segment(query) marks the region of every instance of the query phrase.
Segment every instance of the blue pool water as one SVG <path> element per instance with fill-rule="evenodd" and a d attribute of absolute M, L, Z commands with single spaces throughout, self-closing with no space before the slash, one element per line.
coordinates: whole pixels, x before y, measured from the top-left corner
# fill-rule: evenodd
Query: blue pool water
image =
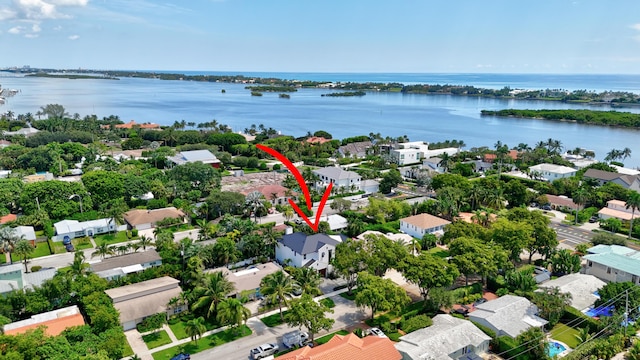
<path fill-rule="evenodd" d="M 613 315 L 614 307 L 615 306 L 608 306 L 606 307 L 602 307 L 591 309 L 588 310 L 585 314 L 588 316 L 592 317 L 611 316 Z"/>
<path fill-rule="evenodd" d="M 565 346 L 557 342 L 550 342 L 547 346 L 546 350 L 548 355 L 553 358 L 555 356 L 561 353 L 566 350 Z"/>

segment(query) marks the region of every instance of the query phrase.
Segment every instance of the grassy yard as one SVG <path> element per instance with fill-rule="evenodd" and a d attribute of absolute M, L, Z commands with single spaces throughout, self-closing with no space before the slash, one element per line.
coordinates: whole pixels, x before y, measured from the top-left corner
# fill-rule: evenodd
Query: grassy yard
<path fill-rule="evenodd" d="M 30 258 L 36 258 L 51 255 L 51 253 L 48 246 L 46 242 L 39 242 L 41 243 L 36 243 L 36 247 Z M 12 254 L 12 258 L 14 262 L 18 261 L 21 259 L 19 257 L 14 254 Z M 2 256 L 3 260 L 4 260 L 5 256 Z"/>
<path fill-rule="evenodd" d="M 338 332 L 332 333 L 319 338 L 315 339 L 315 342 L 319 345 L 327 343 L 332 338 L 337 334 L 340 335 L 348 335 L 349 333 L 348 331 L 344 330 L 339 330 Z"/>
<path fill-rule="evenodd" d="M 191 342 L 154 353 L 152 355 L 155 360 L 168 360 L 172 357 L 182 352 L 193 354 L 227 343 L 249 335 L 253 332 L 245 325 L 241 327 L 236 329 L 230 329 L 199 339 L 197 343 Z"/>
<path fill-rule="evenodd" d="M 280 313 L 278 312 L 276 313 L 271 315 L 263 318 L 261 320 L 263 323 L 269 327 L 274 327 L 283 324 L 283 322 L 281 319 Z M 287 311 L 283 311 L 283 316 L 286 315 Z"/>
<path fill-rule="evenodd" d="M 88 249 L 93 247 L 89 239 L 87 238 L 76 238 L 71 240 L 73 245 L 76 250 Z M 54 252 L 56 254 L 67 253 L 66 249 L 62 242 L 55 242 L 50 240 L 51 245 Z"/>
<path fill-rule="evenodd" d="M 335 306 L 335 305 L 334 301 L 330 298 L 326 298 L 321 300 L 320 299 L 319 303 L 329 308 L 334 308 Z"/>
<path fill-rule="evenodd" d="M 438 247 L 434 247 L 426 251 L 426 252 L 438 257 L 442 258 L 446 258 L 450 256 L 450 255 L 449 251 Z"/>
<path fill-rule="evenodd" d="M 132 240 L 137 239 L 137 237 L 130 239 L 127 236 L 126 231 L 119 231 L 121 232 L 112 233 L 97 235 L 93 238 L 97 246 L 99 246 L 105 242 L 110 245 L 113 244 L 125 242 Z"/>
<path fill-rule="evenodd" d="M 134 355 L 133 351 L 129 343 L 127 342 L 124 343 L 123 357 L 129 357 L 133 355 Z"/>
<path fill-rule="evenodd" d="M 176 338 L 181 339 L 187 338 L 189 337 L 186 332 L 185 329 L 188 319 L 179 319 L 177 322 L 171 321 L 168 325 L 176 337 Z M 204 324 L 207 330 L 208 331 L 213 330 L 220 327 L 220 324 L 210 322 L 206 320 Z"/>
<path fill-rule="evenodd" d="M 572 348 L 576 348 L 580 343 L 576 337 L 579 333 L 579 331 L 562 323 L 557 323 L 551 330 L 551 337 L 556 340 L 560 341 L 566 344 Z"/>
<path fill-rule="evenodd" d="M 148 348 L 151 349 L 167 344 L 171 343 L 169 336 L 165 330 L 160 331 L 149 334 L 142 336 L 143 341 L 146 343 Z"/>
<path fill-rule="evenodd" d="M 358 289 L 353 289 L 351 295 L 348 294 L 348 292 L 343 292 L 338 295 L 348 300 L 354 301 L 358 291 Z"/>

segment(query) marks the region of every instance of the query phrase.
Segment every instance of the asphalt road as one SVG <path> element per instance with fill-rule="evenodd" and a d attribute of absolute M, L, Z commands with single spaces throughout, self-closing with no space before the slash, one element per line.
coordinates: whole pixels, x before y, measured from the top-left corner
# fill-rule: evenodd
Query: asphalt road
<path fill-rule="evenodd" d="M 549 226 L 555 230 L 557 234 L 558 241 L 562 244 L 568 245 L 573 248 L 578 245 L 584 243 L 590 242 L 594 234 L 595 233 L 572 226 L 558 223 L 552 221 Z"/>

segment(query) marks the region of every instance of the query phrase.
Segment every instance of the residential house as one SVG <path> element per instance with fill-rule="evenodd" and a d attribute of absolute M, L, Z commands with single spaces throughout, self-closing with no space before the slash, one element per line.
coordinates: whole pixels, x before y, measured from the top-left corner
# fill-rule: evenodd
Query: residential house
<path fill-rule="evenodd" d="M 592 275 L 573 273 L 557 278 L 538 285 L 541 288 L 552 288 L 557 287 L 563 293 L 567 293 L 571 295 L 570 306 L 580 311 L 587 309 L 592 306 L 599 297 L 597 294 L 598 289 L 602 288 L 606 283 L 603 281 Z"/>
<path fill-rule="evenodd" d="M 291 228 L 288 228 L 284 236 L 278 240 L 276 247 L 276 258 L 280 264 L 288 264 L 297 268 L 304 267 L 309 267 L 314 269 L 324 275 L 329 271 L 331 267 L 330 263 L 335 253 L 335 246 L 342 241 L 339 236 L 335 237 L 320 233 L 310 235 L 300 232 L 292 233 Z"/>
<path fill-rule="evenodd" d="M 400 231 L 410 235 L 421 240 L 425 234 L 435 234 L 440 235 L 444 233 L 444 227 L 452 222 L 429 214 L 424 213 L 400 219 Z"/>
<path fill-rule="evenodd" d="M 160 266 L 162 263 L 162 259 L 155 249 L 151 249 L 141 252 L 137 252 L 120 256 L 117 256 L 104 259 L 102 261 L 91 264 L 91 271 L 100 277 L 109 280 L 116 279 L 131 273 L 140 272 L 148 268 Z"/>
<path fill-rule="evenodd" d="M 28 127 L 26 128 L 22 128 L 16 131 L 3 131 L 3 135 L 6 136 L 12 136 L 21 135 L 27 137 L 33 136 L 34 135 L 41 131 L 37 129 L 32 127 Z"/>
<path fill-rule="evenodd" d="M 625 175 L 640 175 L 640 171 L 635 169 L 627 168 L 612 164 L 609 165 L 609 166 L 615 169 L 617 173 L 619 173 Z"/>
<path fill-rule="evenodd" d="M 63 308 L 39 314 L 33 315 L 28 319 L 7 324 L 3 327 L 5 335 L 18 335 L 23 334 L 30 330 L 43 326 L 46 335 L 51 336 L 56 336 L 60 334 L 65 330 L 72 327 L 85 325 L 84 319 L 77 305 Z"/>
<path fill-rule="evenodd" d="M 163 208 L 150 210 L 140 209 L 133 209 L 123 214 L 124 221 L 130 229 L 136 229 L 141 230 L 154 228 L 157 222 L 167 218 L 180 219 L 182 222 L 186 222 L 186 216 L 184 212 L 174 207 Z"/>
<path fill-rule="evenodd" d="M 289 204 L 289 198 L 297 202 L 297 197 L 298 193 L 290 190 L 287 188 L 277 184 L 273 184 L 269 185 L 266 185 L 248 188 L 244 189 L 241 193 L 246 196 L 250 193 L 255 191 L 259 192 L 263 195 L 265 199 L 269 201 L 274 205 L 284 205 Z"/>
<path fill-rule="evenodd" d="M 365 192 L 363 193 L 367 194 L 371 194 L 376 193 L 379 191 L 379 182 L 375 180 L 371 179 L 365 179 L 361 181 L 360 186 L 360 190 Z"/>
<path fill-rule="evenodd" d="M 640 179 L 638 175 L 629 174 L 625 174 L 617 172 L 610 172 L 594 169 L 588 169 L 584 174 L 583 179 L 592 179 L 598 182 L 599 185 L 604 185 L 605 183 L 612 182 L 616 184 L 620 185 L 625 188 L 636 191 L 640 191 Z"/>
<path fill-rule="evenodd" d="M 48 172 L 43 172 L 45 173 L 38 173 L 30 175 L 25 176 L 23 177 L 23 181 L 28 184 L 28 183 L 32 183 L 44 181 L 49 181 L 54 179 L 54 175 L 52 173 Z"/>
<path fill-rule="evenodd" d="M 55 268 L 45 268 L 36 272 L 24 273 L 24 265 L 16 262 L 17 263 L 0 266 L 0 295 L 16 290 L 23 289 L 33 289 L 42 285 L 43 282 L 53 278 L 57 271 Z"/>
<path fill-rule="evenodd" d="M 421 141 L 400 143 L 395 146 L 395 148 L 389 151 L 389 155 L 392 162 L 398 165 L 403 166 L 408 164 L 412 164 L 419 163 L 422 159 L 426 157 L 425 153 L 429 151 L 428 147 L 428 143 L 427 143 Z"/>
<path fill-rule="evenodd" d="M 493 153 L 486 153 L 488 154 L 484 154 L 483 159 L 484 162 L 492 164 L 497 160 L 497 154 Z M 508 158 L 512 160 L 512 161 L 516 161 L 518 158 L 519 152 L 516 150 L 512 149 L 506 154 L 505 154 L 507 159 Z"/>
<path fill-rule="evenodd" d="M 312 171 L 318 176 L 319 180 L 316 184 L 316 188 L 323 189 L 327 187 L 331 182 L 336 192 L 341 188 L 345 189 L 346 192 L 353 192 L 361 190 L 361 183 L 362 179 L 360 175 L 354 172 L 345 170 L 339 167 L 327 167 L 318 169 Z"/>
<path fill-rule="evenodd" d="M 531 328 L 536 327 L 541 328 L 548 323 L 545 319 L 538 317 L 538 308 L 526 298 L 512 295 L 505 295 L 497 299 L 475 306 L 475 311 L 469 313 L 469 320 L 473 321 L 490 329 L 495 332 L 496 336 L 508 336 L 515 338 L 523 332 Z"/>
<path fill-rule="evenodd" d="M 432 319 L 434 324 L 426 328 L 420 329 L 400 337 L 400 342 L 395 344 L 396 349 L 403 355 L 402 360 L 420 360 L 424 359 L 441 360 L 464 359 L 481 359 L 481 355 L 485 354 L 489 349 L 491 338 L 475 326 L 472 322 L 454 317 L 447 314 L 438 314 Z"/>
<path fill-rule="evenodd" d="M 563 209 L 576 210 L 578 206 L 572 199 L 565 196 L 559 196 L 547 194 L 546 196 L 550 206 L 554 209 L 559 210 Z M 540 204 L 543 205 L 545 204 Z"/>
<path fill-rule="evenodd" d="M 445 172 L 445 168 L 444 168 L 440 165 L 442 161 L 442 158 L 438 157 L 432 157 L 423 160 L 423 164 L 422 168 L 431 171 L 438 173 L 443 173 Z"/>
<path fill-rule="evenodd" d="M 132 119 L 129 123 L 119 124 L 115 124 L 114 127 L 116 129 L 131 129 L 136 128 L 148 130 L 160 130 L 160 125 L 153 123 L 143 123 L 141 124 L 137 123 L 133 120 Z M 110 129 L 112 125 L 101 125 L 102 130 L 103 129 Z"/>
<path fill-rule="evenodd" d="M 213 154 L 208 150 L 194 150 L 192 151 L 186 151 L 180 152 L 173 156 L 168 157 L 169 161 L 177 165 L 182 165 L 188 163 L 203 162 L 201 163 L 210 165 L 215 168 L 220 168 L 221 161 Z"/>
<path fill-rule="evenodd" d="M 633 212 L 631 208 L 627 209 L 625 201 L 617 200 L 616 199 L 607 201 L 607 206 L 598 211 L 599 218 L 605 220 L 611 218 L 616 218 L 625 221 L 629 221 L 633 218 L 633 219 L 637 219 L 640 215 L 640 211 Z"/>
<path fill-rule="evenodd" d="M 55 235 L 51 238 L 55 241 L 62 241 L 66 238 L 71 239 L 88 236 L 93 238 L 93 236 L 110 232 L 117 230 L 117 224 L 110 218 L 104 218 L 102 219 L 80 222 L 76 220 L 65 220 L 54 223 Z"/>
<path fill-rule="evenodd" d="M 359 159 L 366 157 L 368 149 L 372 147 L 372 141 L 363 141 L 361 142 L 356 142 L 347 144 L 339 147 L 337 152 L 343 157 L 350 157 L 354 158 Z"/>
<path fill-rule="evenodd" d="M 0 225 L 8 223 L 17 220 L 17 215 L 13 214 L 8 214 L 4 216 L 0 216 Z"/>
<path fill-rule="evenodd" d="M 383 236 L 393 241 L 400 242 L 406 245 L 410 244 L 414 241 L 414 237 L 410 235 L 402 233 L 395 234 L 393 233 L 387 233 L 385 234 L 381 232 L 372 230 L 368 230 L 356 236 L 357 239 L 361 240 L 365 240 L 368 235 Z"/>
<path fill-rule="evenodd" d="M 252 265 L 245 269 L 234 272 L 230 271 L 227 267 L 222 267 L 206 271 L 207 273 L 211 273 L 220 271 L 235 287 L 233 292 L 227 295 L 230 297 L 235 297 L 239 298 L 246 295 L 249 299 L 255 299 L 261 296 L 260 289 L 260 285 L 263 278 L 278 271 L 282 270 L 282 267 L 272 262 L 263 264 Z"/>
<path fill-rule="evenodd" d="M 640 252 L 627 247 L 616 245 L 598 245 L 587 250 L 588 254 L 583 257 L 586 263 L 581 272 L 586 274 L 593 275 L 606 282 L 625 282 L 629 281 L 640 286 Z"/>
<path fill-rule="evenodd" d="M 348 224 L 348 220 L 338 214 L 334 214 L 330 215 L 325 215 L 319 220 L 322 221 L 327 222 L 331 231 L 337 231 L 342 230 L 347 228 Z M 315 221 L 315 218 L 313 218 L 312 221 Z"/>
<path fill-rule="evenodd" d="M 402 356 L 394 346 L 392 341 L 386 337 L 368 336 L 361 338 L 352 333 L 347 335 L 334 335 L 327 343 L 312 347 L 306 346 L 296 350 L 280 356 L 279 359 L 284 360 L 335 360 L 339 359 L 358 360 L 402 360 Z"/>
<path fill-rule="evenodd" d="M 331 139 L 327 139 L 323 137 L 313 136 L 311 136 L 305 140 L 306 143 L 313 144 L 323 144 L 332 141 Z"/>
<path fill-rule="evenodd" d="M 35 231 L 33 226 L 18 226 L 14 228 L 15 234 L 18 238 L 24 239 L 30 242 L 32 246 L 36 247 L 36 236 Z"/>
<path fill-rule="evenodd" d="M 533 178 L 550 182 L 552 182 L 558 179 L 567 178 L 574 176 L 578 170 L 572 168 L 560 165 L 545 163 L 529 167 L 529 172 Z"/>
<path fill-rule="evenodd" d="M 104 291 L 112 300 L 117 311 L 119 312 L 120 322 L 125 331 L 133 329 L 147 317 L 160 313 L 166 313 L 167 316 L 184 311 L 187 305 L 181 305 L 169 310 L 167 305 L 172 298 L 179 297 L 182 291 L 179 285 L 180 281 L 167 276 L 158 278 L 107 290 Z"/>

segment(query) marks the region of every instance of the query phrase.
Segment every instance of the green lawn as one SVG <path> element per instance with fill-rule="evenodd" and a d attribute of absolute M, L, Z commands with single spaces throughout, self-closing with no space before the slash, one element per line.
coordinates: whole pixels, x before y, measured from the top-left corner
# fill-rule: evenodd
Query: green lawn
<path fill-rule="evenodd" d="M 426 251 L 426 252 L 441 258 L 445 258 L 450 256 L 450 255 L 449 251 L 443 249 L 438 247 L 434 247 Z"/>
<path fill-rule="evenodd" d="M 326 298 L 321 300 L 320 299 L 319 303 L 329 308 L 334 308 L 335 306 L 335 305 L 334 301 L 330 298 Z"/>
<path fill-rule="evenodd" d="M 128 341 L 124 343 L 123 357 L 129 357 L 133 355 L 134 355 L 133 351 Z"/>
<path fill-rule="evenodd" d="M 76 238 L 72 240 L 72 244 L 76 250 L 87 249 L 92 248 L 92 244 L 88 238 Z M 62 242 L 55 242 L 50 240 L 51 245 L 54 252 L 56 254 L 67 253 L 66 249 Z"/>
<path fill-rule="evenodd" d="M 149 334 L 142 336 L 143 341 L 146 343 L 148 348 L 152 349 L 172 342 L 169 336 L 165 330 L 160 331 Z"/>
<path fill-rule="evenodd" d="M 354 301 L 357 294 L 358 289 L 353 289 L 351 295 L 348 294 L 348 292 L 343 292 L 338 295 L 348 300 Z"/>
<path fill-rule="evenodd" d="M 126 231 L 121 231 L 114 234 L 114 233 L 105 234 L 97 235 L 93 238 L 97 246 L 99 246 L 105 242 L 110 245 L 113 244 L 120 243 L 132 240 L 137 239 L 137 238 L 128 239 Z"/>
<path fill-rule="evenodd" d="M 348 331 L 344 330 L 339 330 L 338 332 L 332 333 L 319 338 L 315 339 L 315 342 L 319 345 L 327 343 L 333 336 L 337 334 L 342 335 L 348 335 L 349 333 Z"/>
<path fill-rule="evenodd" d="M 274 327 L 283 324 L 283 322 L 281 319 L 280 313 L 278 312 L 276 313 L 271 315 L 263 318 L 261 320 L 263 323 L 269 327 Z M 286 315 L 287 311 L 283 311 L 283 316 Z"/>
<path fill-rule="evenodd" d="M 556 340 L 560 341 L 566 344 L 572 348 L 576 348 L 580 344 L 579 340 L 574 336 L 579 334 L 579 331 L 562 323 L 557 323 L 551 330 L 551 337 Z"/>
<path fill-rule="evenodd" d="M 253 332 L 245 325 L 236 329 L 229 329 L 198 340 L 197 345 L 193 342 L 177 346 L 151 354 L 155 360 L 168 360 L 172 357 L 182 352 L 193 354 L 227 343 L 249 335 Z"/>
<path fill-rule="evenodd" d="M 189 338 L 185 330 L 186 324 L 188 320 L 186 319 L 181 319 L 173 324 L 169 323 L 170 328 L 176 337 L 176 338 L 180 339 Z M 205 321 L 205 326 L 208 332 L 209 331 L 220 327 L 220 325 L 216 323 L 212 323 L 206 320 Z"/>

